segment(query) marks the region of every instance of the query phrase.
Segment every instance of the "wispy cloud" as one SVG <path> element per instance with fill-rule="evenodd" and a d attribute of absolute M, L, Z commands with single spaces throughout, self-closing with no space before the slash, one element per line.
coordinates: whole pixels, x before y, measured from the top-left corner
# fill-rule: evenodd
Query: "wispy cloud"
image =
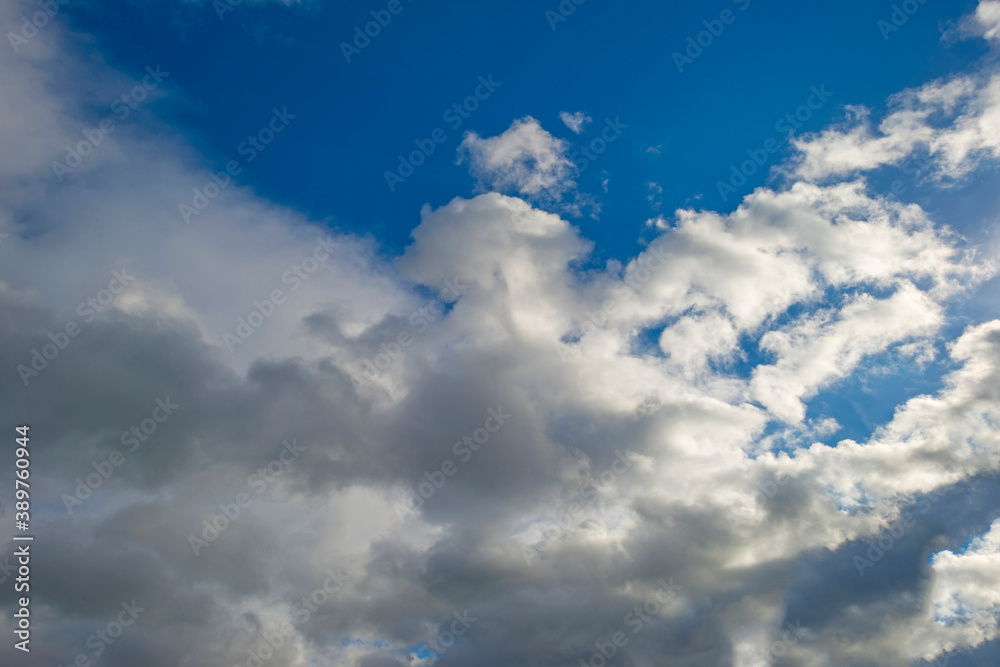
<path fill-rule="evenodd" d="M 558 116 L 567 127 L 576 134 L 580 134 L 586 125 L 592 121 L 591 117 L 580 111 L 572 113 L 563 111 Z"/>

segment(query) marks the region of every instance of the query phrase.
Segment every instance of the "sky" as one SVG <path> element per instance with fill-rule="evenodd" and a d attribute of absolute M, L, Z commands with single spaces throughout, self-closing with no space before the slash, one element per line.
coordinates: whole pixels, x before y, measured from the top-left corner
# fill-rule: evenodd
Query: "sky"
<path fill-rule="evenodd" d="M 0 14 L 0 421 L 12 447 L 0 477 L 0 515 L 14 538 L 0 548 L 1 663 L 64 667 L 437 667 L 998 665 L 1000 654 L 1000 1 L 616 3 L 589 0 L 482 2 L 275 0 L 9 0 Z"/>

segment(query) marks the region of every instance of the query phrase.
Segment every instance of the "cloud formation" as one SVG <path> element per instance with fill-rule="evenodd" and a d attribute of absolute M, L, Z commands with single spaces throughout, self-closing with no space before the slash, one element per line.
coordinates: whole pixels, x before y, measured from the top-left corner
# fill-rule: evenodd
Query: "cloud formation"
<path fill-rule="evenodd" d="M 559 115 L 561 121 L 572 131 L 576 134 L 580 134 L 585 126 L 591 122 L 592 118 L 581 111 L 571 113 L 563 111 Z"/>
<path fill-rule="evenodd" d="M 474 132 L 467 133 L 460 147 L 460 161 L 468 161 L 471 172 L 477 177 L 481 188 L 531 197 L 537 196 L 543 192 L 560 193 L 574 186 L 572 178 L 575 167 L 566 155 L 568 146 L 565 142 L 554 137 L 544 130 L 535 118 L 527 117 L 517 121 L 507 130 L 497 137 L 483 138 Z"/>
<path fill-rule="evenodd" d="M 5 352 L 0 401 L 4 424 L 34 423 L 38 542 L 34 602 L 39 664 L 69 664 L 80 654 L 97 657 L 89 638 L 129 605 L 144 609 L 100 659 L 107 665 L 247 666 L 266 650 L 268 665 L 569 665 L 614 646 L 620 664 L 757 665 L 780 656 L 789 664 L 905 664 L 984 646 L 998 637 L 1000 526 L 969 519 L 964 550 L 941 543 L 941 518 L 959 513 L 1000 468 L 1000 320 L 949 328 L 949 298 L 972 292 L 996 273 L 995 257 L 962 241 L 946 220 L 869 188 L 865 173 L 926 151 L 934 178 L 961 179 L 998 157 L 998 76 L 990 70 L 965 74 L 896 95 L 876 131 L 859 111 L 854 121 L 797 140 L 787 188 L 756 190 L 733 213 L 680 209 L 634 258 L 584 270 L 594 245 L 564 218 L 533 206 L 534 196 L 575 187 L 566 145 L 527 116 L 494 138 L 468 133 L 459 151 L 483 192 L 424 209 L 404 254 L 390 258 L 369 238 L 335 232 L 234 182 L 187 225 L 177 208 L 212 177 L 192 148 L 152 117 L 118 128 L 60 183 L 51 169 L 100 117 L 76 103 L 89 90 L 128 90 L 139 83 L 102 65 L 78 69 L 53 55 L 73 44 L 55 26 L 16 53 L 0 52 L 2 86 L 20 91 L 19 101 L 3 97 L 1 231 L 0 346 Z M 891 416 L 862 439 L 837 438 L 841 428 L 814 399 L 860 371 L 919 360 L 942 369 L 937 389 L 904 397 Z M 114 451 L 128 451 L 127 435 L 166 397 L 180 407 L 77 506 L 66 502 Z M 71 321 L 80 330 L 54 358 L 31 361 Z M 135 277 L 105 305 L 101 292 L 122 269 Z M 982 2 L 976 20 L 989 27 L 997 2 Z M 7 586 L 0 597 L 6 609 L 16 604 Z"/>

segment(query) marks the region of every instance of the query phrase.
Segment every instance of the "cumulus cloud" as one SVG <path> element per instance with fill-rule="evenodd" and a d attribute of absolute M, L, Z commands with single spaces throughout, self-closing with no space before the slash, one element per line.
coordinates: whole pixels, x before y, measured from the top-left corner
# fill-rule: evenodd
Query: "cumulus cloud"
<path fill-rule="evenodd" d="M 567 143 L 552 136 L 533 117 L 527 117 L 514 123 L 508 130 L 495 137 L 483 138 L 474 132 L 467 133 L 460 147 L 460 161 L 467 161 L 481 188 L 506 193 L 515 193 L 531 198 L 546 192 L 558 194 L 574 186 L 573 175 L 575 167 L 566 155 L 568 148 Z"/>
<path fill-rule="evenodd" d="M 760 348 L 776 354 L 778 360 L 773 364 L 756 366 L 751 387 L 753 396 L 778 416 L 789 421 L 802 422 L 806 413 L 802 399 L 810 396 L 821 386 L 830 380 L 850 373 L 864 357 L 886 349 L 891 345 L 917 337 L 925 337 L 934 332 L 941 323 L 940 307 L 911 285 L 906 285 L 889 298 L 877 300 L 868 295 L 848 300 L 835 317 L 828 311 L 816 312 L 784 329 L 772 329 L 761 338 Z"/>
<path fill-rule="evenodd" d="M 995 0 L 982 0 L 978 5 L 974 14 L 973 19 L 978 29 L 978 33 L 988 40 L 994 41 L 1000 39 L 1000 3 Z"/>
<path fill-rule="evenodd" d="M 999 634 L 993 612 L 1000 604 L 1000 583 L 997 579 L 1000 568 L 1000 520 L 993 523 L 988 532 L 973 539 L 963 552 L 957 554 L 947 550 L 935 554 L 931 564 L 937 576 L 932 596 L 935 620 L 943 624 L 953 620 L 963 624 L 978 626 L 969 635 L 990 638 Z"/>
<path fill-rule="evenodd" d="M 902 94 L 880 127 L 834 128 L 801 141 L 789 169 L 801 179 L 782 189 L 759 188 L 729 214 L 688 208 L 650 222 L 651 243 L 630 260 L 581 269 L 595 248 L 575 225 L 531 204 L 539 192 L 573 187 L 566 145 L 526 117 L 495 138 L 467 134 L 460 153 L 485 192 L 423 209 L 406 252 L 390 258 L 370 239 L 333 231 L 234 182 L 187 225 L 177 206 L 211 177 L 192 148 L 153 120 L 122 127 L 60 184 L 50 167 L 94 120 L 71 103 L 85 92 L 136 85 L 102 65 L 76 72 L 53 56 L 63 37 L 54 26 L 16 55 L 0 49 L 0 78 L 22 98 L 5 104 L 1 169 L 0 340 L 7 369 L 0 378 L 0 414 L 8 430 L 27 420 L 38 443 L 32 464 L 38 546 L 33 606 L 39 662 L 69 665 L 95 632 L 133 601 L 144 611 L 101 660 L 108 665 L 234 666 L 281 633 L 269 665 L 577 665 L 618 632 L 628 633 L 625 664 L 757 665 L 782 651 L 788 664 L 903 664 L 981 646 L 997 637 L 998 526 L 980 519 L 997 508 L 980 497 L 965 549 L 942 541 L 936 517 L 968 513 L 978 483 L 1000 472 L 1000 321 L 954 324 L 942 294 L 971 293 L 995 273 L 995 257 L 958 245 L 949 220 L 869 190 L 861 173 L 927 149 L 935 172 L 958 178 L 995 154 L 995 77 L 979 72 Z M 837 440 L 839 425 L 812 399 L 864 367 L 893 354 L 927 356 L 941 347 L 940 380 L 932 391 L 912 392 L 866 437 Z M 89 317 L 79 310 L 123 270 L 133 277 L 123 291 Z M 130 452 L 128 436 L 156 409 L 160 399 L 179 406 Z M 32 358 L 72 321 L 81 330 L 54 358 Z M 78 489 L 117 449 L 126 459 L 87 494 Z M 4 629 L 10 637 L 13 590 L 3 587 Z M 307 279 L 289 271 L 315 260 Z M 0 657 L 15 660 L 9 641 Z"/>
<path fill-rule="evenodd" d="M 903 165 L 905 173 L 917 178 L 942 180 L 961 178 L 975 168 L 981 159 L 995 159 L 1000 152 L 1000 77 L 992 67 L 970 73 L 962 73 L 932 81 L 919 87 L 900 92 L 889 99 L 889 113 L 874 127 L 871 121 L 871 109 L 850 106 L 848 115 L 840 127 L 832 127 L 817 133 L 796 138 L 793 142 L 799 154 L 786 169 L 796 178 L 818 180 L 840 177 L 889 165 Z M 982 0 L 974 13 L 962 21 L 960 30 L 966 34 L 980 36 L 994 43 L 1000 34 L 1000 3 L 993 0 Z"/>
<path fill-rule="evenodd" d="M 899 165 L 922 152 L 928 154 L 928 170 L 916 176 L 930 178 L 959 178 L 971 171 L 982 158 L 996 158 L 1000 150 L 1000 76 L 992 72 L 934 81 L 919 88 L 902 92 L 890 101 L 891 112 L 874 129 L 870 121 L 870 110 L 854 107 L 843 126 L 797 138 L 793 142 L 800 155 L 793 163 L 792 172 L 795 177 L 811 180 L 835 178 L 888 165 Z M 945 128 L 938 127 L 941 117 L 948 118 Z M 910 167 L 910 173 L 925 171 Z"/>

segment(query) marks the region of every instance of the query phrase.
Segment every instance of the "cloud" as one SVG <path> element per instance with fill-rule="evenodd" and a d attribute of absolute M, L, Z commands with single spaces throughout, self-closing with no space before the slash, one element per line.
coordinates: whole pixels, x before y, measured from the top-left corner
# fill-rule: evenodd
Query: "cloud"
<path fill-rule="evenodd" d="M 978 5 L 974 14 L 973 19 L 978 29 L 976 33 L 988 40 L 994 41 L 1000 39 L 1000 3 L 995 0 L 981 0 Z"/>
<path fill-rule="evenodd" d="M 1000 562 L 1000 520 L 993 523 L 988 532 L 973 539 L 961 554 L 946 550 L 935 554 L 931 564 L 937 576 L 932 596 L 936 621 L 943 623 L 957 620 L 960 624 L 977 626 L 973 632 L 967 632 L 972 638 L 981 633 L 989 637 L 998 635 L 993 611 L 1000 603 L 1000 587 L 997 580 Z"/>
<path fill-rule="evenodd" d="M 506 193 L 512 192 L 528 197 L 537 196 L 544 192 L 559 194 L 575 186 L 572 176 L 576 168 L 566 156 L 568 145 L 545 131 L 534 118 L 527 117 L 517 121 L 499 136 L 484 139 L 474 132 L 467 133 L 460 146 L 460 161 L 467 161 L 481 188 Z"/>
<path fill-rule="evenodd" d="M 729 214 L 687 208 L 649 222 L 649 245 L 626 261 L 589 265 L 595 245 L 572 223 L 531 203 L 539 192 L 573 187 L 565 146 L 528 117 L 495 138 L 468 134 L 460 150 L 485 192 L 423 209 L 406 251 L 391 257 L 371 239 L 338 232 L 233 182 L 188 225 L 177 210 L 211 175 L 184 138 L 151 117 L 121 127 L 60 184 L 50 168 L 95 120 L 76 102 L 90 91 L 125 91 L 137 83 L 103 65 L 78 69 L 56 54 L 63 38 L 55 25 L 18 53 L 0 51 L 0 78 L 23 94 L 0 127 L 4 195 L 0 200 L 0 343 L 7 366 L 0 378 L 0 416 L 9 428 L 27 420 L 38 443 L 31 466 L 38 542 L 32 610 L 38 661 L 67 665 L 132 600 L 145 610 L 101 658 L 109 665 L 239 665 L 281 632 L 270 666 L 289 667 L 321 661 L 370 667 L 435 661 L 427 652 L 460 617 L 476 619 L 434 665 L 576 665 L 621 630 L 633 664 L 758 664 L 775 645 L 797 664 L 900 663 L 980 646 L 996 638 L 997 504 L 974 497 L 975 485 L 1000 472 L 1000 320 L 958 324 L 941 293 L 973 293 L 997 269 L 989 248 L 965 249 L 943 215 L 872 193 L 862 174 L 927 146 L 940 173 L 959 179 L 992 153 L 990 76 L 976 73 L 903 94 L 879 129 L 835 128 L 803 141 L 788 187 L 756 190 Z M 940 360 L 925 360 L 931 390 L 907 390 L 886 420 L 861 438 L 837 440 L 839 425 L 815 397 L 886 358 L 940 347 Z M 892 543 L 893 566 L 856 570 L 851 557 L 891 538 L 907 511 L 929 519 Z M 133 452 L 126 439 L 164 396 L 181 407 Z M 81 330 L 25 384 L 19 372 L 71 322 Z M 79 312 L 123 267 L 135 280 L 91 317 Z M 958 523 L 956 544 L 941 540 L 934 512 Z M 292 439 L 306 448 L 294 462 L 274 464 Z M 243 319 L 252 332 L 230 352 L 223 334 L 236 333 Z M 322 587 L 337 566 L 347 579 L 334 595 Z M 125 462 L 100 475 L 113 450 L 125 451 Z M 900 384 L 916 382 L 925 369 L 907 367 Z M 10 613 L 15 594 L 5 586 L 0 601 Z M 196 556 L 190 536 L 212 539 Z M 510 416 L 489 433 L 492 411 Z M 87 495 L 69 514 L 65 497 Z"/>
<path fill-rule="evenodd" d="M 935 80 L 916 88 L 904 90 L 889 99 L 889 113 L 873 128 L 870 109 L 849 106 L 847 117 L 840 127 L 832 127 L 817 133 L 796 138 L 793 143 L 799 154 L 785 170 L 795 177 L 814 181 L 841 177 L 890 165 L 902 166 L 906 175 L 921 179 L 934 179 L 940 182 L 965 177 L 982 159 L 995 159 L 1000 152 L 1000 76 L 992 66 L 976 72 L 959 74 Z M 974 13 L 961 20 L 958 32 L 966 36 L 973 35 L 995 42 L 1000 34 L 1000 1 L 981 0 Z"/>
<path fill-rule="evenodd" d="M 921 151 L 929 157 L 917 172 L 917 177 L 958 178 L 968 174 L 982 158 L 995 159 L 1000 153 L 1000 75 L 984 73 L 976 75 L 962 75 L 949 79 L 936 81 L 896 95 L 890 102 L 891 112 L 880 122 L 876 131 L 871 127 L 869 109 L 852 108 L 852 115 L 841 128 L 833 128 L 795 139 L 793 143 L 799 155 L 793 162 L 792 173 L 797 177 L 813 181 L 843 177 L 856 172 L 873 170 L 886 165 L 903 165 L 907 158 L 918 157 Z M 946 127 L 938 128 L 941 116 L 948 119 Z M 907 174 L 916 171 L 911 167 Z"/>
<path fill-rule="evenodd" d="M 863 358 L 897 343 L 918 337 L 926 337 L 935 332 L 942 322 L 940 307 L 911 285 L 907 283 L 889 298 L 877 300 L 867 295 L 848 300 L 832 322 L 830 312 L 817 312 L 783 330 L 771 330 L 761 338 L 760 348 L 777 355 L 776 364 L 756 366 L 751 387 L 752 395 L 779 417 L 788 421 L 801 422 L 805 416 L 805 406 L 802 399 L 813 395 L 817 389 L 832 380 L 852 372 Z"/>
<path fill-rule="evenodd" d="M 584 126 L 591 122 L 592 118 L 581 111 L 571 113 L 563 111 L 558 116 L 567 127 L 576 134 L 580 134 L 583 130 Z"/>

